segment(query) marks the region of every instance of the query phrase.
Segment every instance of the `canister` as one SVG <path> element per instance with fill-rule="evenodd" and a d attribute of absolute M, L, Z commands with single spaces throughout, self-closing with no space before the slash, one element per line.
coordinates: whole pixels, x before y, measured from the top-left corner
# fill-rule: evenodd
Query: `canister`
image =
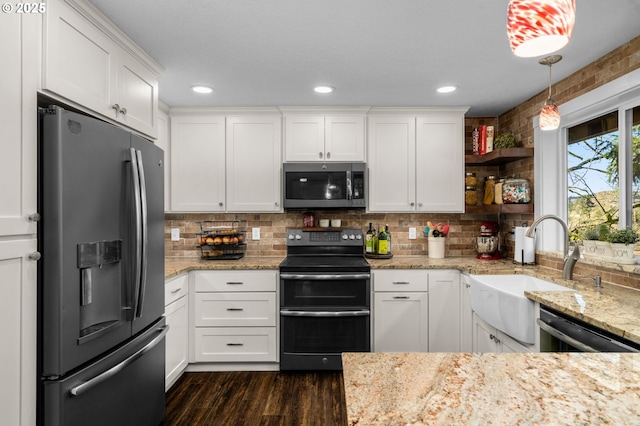
<path fill-rule="evenodd" d="M 502 194 L 503 186 L 505 179 L 501 178 L 502 179 L 498 179 L 497 183 L 495 184 L 494 195 L 494 200 L 495 204 L 503 204 Z"/>
<path fill-rule="evenodd" d="M 490 205 L 494 203 L 495 194 L 495 190 L 496 176 L 491 175 L 486 177 L 484 191 L 484 200 L 483 198 L 484 205 Z"/>
<path fill-rule="evenodd" d="M 465 205 L 477 205 L 478 199 L 476 186 L 466 186 L 465 189 Z"/>
<path fill-rule="evenodd" d="M 527 179 L 514 177 L 505 179 L 505 180 L 502 186 L 502 199 L 504 204 L 512 204 L 527 203 L 531 202 L 529 181 Z"/>

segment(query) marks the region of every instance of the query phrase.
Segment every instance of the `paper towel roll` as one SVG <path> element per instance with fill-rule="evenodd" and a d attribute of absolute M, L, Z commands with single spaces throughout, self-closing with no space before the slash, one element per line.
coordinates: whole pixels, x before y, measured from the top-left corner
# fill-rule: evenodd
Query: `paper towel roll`
<path fill-rule="evenodd" d="M 515 227 L 515 245 L 514 260 L 518 263 L 535 263 L 535 238 L 530 238 L 525 235 L 529 228 L 527 227 Z"/>

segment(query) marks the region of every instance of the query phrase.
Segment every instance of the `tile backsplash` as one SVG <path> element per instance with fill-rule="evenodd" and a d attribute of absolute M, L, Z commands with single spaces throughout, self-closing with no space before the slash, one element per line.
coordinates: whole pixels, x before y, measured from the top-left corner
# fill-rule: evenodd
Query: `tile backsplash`
<path fill-rule="evenodd" d="M 339 211 L 314 211 L 316 220 L 338 218 L 342 220 L 342 228 L 354 228 L 366 231 L 370 222 L 376 227 L 388 225 L 392 234 L 392 252 L 397 255 L 428 255 L 427 239 L 422 235 L 427 222 L 447 224 L 451 227 L 446 242 L 446 256 L 475 256 L 474 237 L 478 236 L 481 222 L 496 220 L 495 215 L 475 214 L 381 213 L 367 213 L 355 210 L 341 210 Z M 247 221 L 247 256 L 285 257 L 286 253 L 285 237 L 287 228 L 301 228 L 303 211 L 288 211 L 284 213 L 236 214 L 181 214 L 169 213 L 165 214 L 165 252 L 168 257 L 189 257 L 201 255 L 197 246 L 197 233 L 201 231 L 197 221 L 212 220 L 223 220 L 227 221 L 238 219 Z M 170 241 L 171 228 L 178 228 L 180 232 L 180 241 Z M 251 240 L 251 228 L 260 227 L 260 240 Z M 417 228 L 417 237 L 414 241 L 409 239 L 409 227 Z"/>

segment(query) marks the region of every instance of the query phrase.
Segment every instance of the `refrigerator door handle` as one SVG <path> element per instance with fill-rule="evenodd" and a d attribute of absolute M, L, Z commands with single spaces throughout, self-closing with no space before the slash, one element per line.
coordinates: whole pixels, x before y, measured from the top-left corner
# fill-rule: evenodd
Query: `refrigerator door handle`
<path fill-rule="evenodd" d="M 92 388 L 119 373 L 119 372 L 151 350 L 163 340 L 169 329 L 169 325 L 165 325 L 157 330 L 160 334 L 142 348 L 137 351 L 129 357 L 116 365 L 83 383 L 70 389 L 71 395 L 78 396 L 88 391 Z"/>
<path fill-rule="evenodd" d="M 130 148 L 131 162 L 130 160 L 133 186 L 133 206 L 135 213 L 135 250 L 134 248 L 135 258 L 132 289 L 132 300 L 133 318 L 137 317 L 138 301 L 141 281 L 142 267 L 142 223 L 141 200 L 141 190 L 139 176 L 139 165 L 135 148 Z"/>
<path fill-rule="evenodd" d="M 136 316 L 140 317 L 142 314 L 144 303 L 147 275 L 148 241 L 148 220 L 147 197 L 145 174 L 143 164 L 142 154 L 140 150 L 136 150 L 136 157 L 138 165 L 139 181 L 141 194 L 140 201 L 140 205 L 142 232 L 142 236 L 141 247 L 142 255 L 140 260 L 141 264 L 140 285 L 138 296 L 138 303 L 136 309 Z"/>

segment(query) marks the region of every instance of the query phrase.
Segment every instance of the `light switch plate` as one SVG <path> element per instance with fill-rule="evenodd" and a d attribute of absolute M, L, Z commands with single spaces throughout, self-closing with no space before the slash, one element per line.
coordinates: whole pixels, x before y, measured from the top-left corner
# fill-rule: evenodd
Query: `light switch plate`
<path fill-rule="evenodd" d="M 178 228 L 171 228 L 171 241 L 179 241 L 180 239 L 180 229 Z"/>
<path fill-rule="evenodd" d="M 260 229 L 259 227 L 257 228 L 252 228 L 252 240 L 260 240 Z"/>
<path fill-rule="evenodd" d="M 415 239 L 417 238 L 416 229 L 417 228 L 409 228 L 409 238 L 410 240 Z"/>

